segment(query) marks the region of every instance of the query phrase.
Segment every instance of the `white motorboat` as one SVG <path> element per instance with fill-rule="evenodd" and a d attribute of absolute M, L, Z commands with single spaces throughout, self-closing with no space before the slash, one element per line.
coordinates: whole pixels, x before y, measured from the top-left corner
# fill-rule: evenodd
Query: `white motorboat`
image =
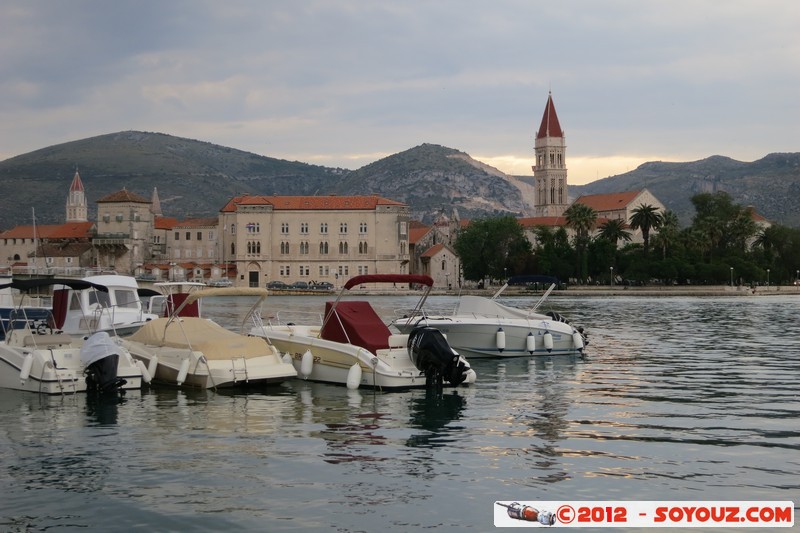
<path fill-rule="evenodd" d="M 147 312 L 142 303 L 140 297 L 160 294 L 150 289 L 140 288 L 135 277 L 113 274 L 89 276 L 82 280 L 106 287 L 107 291 L 103 292 L 92 289 L 76 290 L 66 286 L 57 286 L 53 292 L 53 313 L 57 327 L 70 334 L 82 334 L 106 331 L 113 335 L 126 336 L 136 331 L 146 322 L 158 317 L 158 315 Z"/>
<path fill-rule="evenodd" d="M 74 336 L 58 330 L 48 309 L 24 307 L 25 295 L 28 291 L 55 284 L 62 284 L 76 290 L 91 289 L 104 292 L 104 287 L 80 280 L 58 279 L 32 279 L 13 281 L 0 286 L 0 290 L 17 289 L 24 293 L 18 309 L 11 309 L 2 321 L 3 338 L 0 342 L 0 387 L 49 394 L 68 394 L 87 391 L 114 392 L 141 388 L 144 368 L 116 340 L 103 331 L 90 336 Z"/>
<path fill-rule="evenodd" d="M 452 386 L 475 382 L 476 376 L 467 361 L 451 348 L 439 331 L 428 327 L 417 328 L 402 334 L 393 334 L 367 301 L 355 300 L 342 300 L 342 295 L 353 287 L 377 283 L 418 284 L 428 287 L 422 298 L 426 297 L 433 283 L 429 276 L 399 274 L 391 275 L 374 274 L 357 276 L 348 280 L 335 301 L 326 301 L 324 320 L 319 325 L 306 325 L 265 323 L 255 314 L 256 325 L 250 330 L 252 335 L 265 337 L 289 358 L 302 378 L 315 381 L 343 384 L 352 389 L 363 387 L 390 389 L 436 386 L 441 387 L 445 381 Z"/>
<path fill-rule="evenodd" d="M 205 288 L 200 284 L 164 283 L 155 285 L 166 292 L 169 316 L 150 320 L 134 333 L 122 339 L 122 343 L 134 357 L 144 363 L 153 381 L 182 387 L 206 389 L 210 388 L 251 387 L 280 382 L 297 375 L 293 365 L 283 361 L 277 349 L 265 339 L 253 337 L 228 330 L 211 320 L 200 317 L 200 299 L 221 296 L 249 296 L 257 299 L 244 318 L 246 322 L 268 294 L 267 289 L 249 288 Z M 189 292 L 173 292 L 187 286 L 197 289 Z"/>
<path fill-rule="evenodd" d="M 428 315 L 420 304 L 409 315 L 393 320 L 392 325 L 402 332 L 408 332 L 419 326 L 433 327 L 445 334 L 452 347 L 469 358 L 503 358 L 542 355 L 568 355 L 582 354 L 588 341 L 582 328 L 576 329 L 562 316 L 554 312 L 543 314 L 535 311 L 553 289 L 553 284 L 531 310 L 515 308 L 499 303 L 496 299 L 508 285 L 506 284 L 490 298 L 468 295 L 462 296 L 453 315 Z"/>

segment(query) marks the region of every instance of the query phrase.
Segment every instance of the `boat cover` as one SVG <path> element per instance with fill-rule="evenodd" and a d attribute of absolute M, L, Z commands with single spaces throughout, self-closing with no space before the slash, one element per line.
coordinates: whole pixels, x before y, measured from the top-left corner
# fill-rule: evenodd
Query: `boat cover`
<path fill-rule="evenodd" d="M 264 338 L 246 336 L 230 331 L 212 321 L 195 317 L 186 317 L 174 320 L 168 324 L 168 318 L 159 318 L 147 322 L 127 339 L 151 346 L 160 346 L 191 349 L 202 352 L 208 360 L 222 360 L 237 357 L 250 358 L 274 354 Z"/>
<path fill-rule="evenodd" d="M 497 318 L 530 319 L 542 318 L 544 316 L 534 313 L 530 313 L 523 309 L 514 308 L 501 304 L 494 300 L 478 296 L 465 295 L 461 297 L 455 315 L 470 315 Z"/>
<path fill-rule="evenodd" d="M 335 308 L 335 313 L 328 320 L 321 332 L 321 338 L 333 341 L 362 347 L 377 355 L 377 349 L 385 349 L 389 347 L 388 339 L 391 334 L 389 329 L 375 312 L 371 305 L 366 301 L 340 301 Z M 326 302 L 325 316 L 330 315 L 330 310 L 334 302 Z"/>

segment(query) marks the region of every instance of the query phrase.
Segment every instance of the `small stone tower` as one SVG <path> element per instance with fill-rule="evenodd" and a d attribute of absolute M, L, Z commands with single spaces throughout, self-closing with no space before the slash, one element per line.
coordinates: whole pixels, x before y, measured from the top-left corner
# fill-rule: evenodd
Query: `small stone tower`
<path fill-rule="evenodd" d="M 88 208 L 84 188 L 79 174 L 77 168 L 69 190 L 68 197 L 66 203 L 66 222 L 84 222 L 88 221 Z"/>
<path fill-rule="evenodd" d="M 534 173 L 535 195 L 535 217 L 557 217 L 562 215 L 568 206 L 567 170 L 565 160 L 565 136 L 560 126 L 553 102 L 551 93 L 549 93 L 541 124 L 535 139 L 535 154 L 536 162 L 532 169 Z"/>

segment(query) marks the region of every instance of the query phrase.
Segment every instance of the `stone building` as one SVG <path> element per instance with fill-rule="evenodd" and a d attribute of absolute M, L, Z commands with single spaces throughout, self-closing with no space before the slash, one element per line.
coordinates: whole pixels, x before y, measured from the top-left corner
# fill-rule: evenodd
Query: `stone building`
<path fill-rule="evenodd" d="M 409 209 L 406 204 L 377 196 L 251 196 L 233 197 L 220 211 L 218 228 L 222 228 L 220 239 L 222 262 L 235 264 L 237 285 L 263 287 L 268 281 L 279 280 L 287 283 L 300 282 L 330 282 L 337 286 L 350 277 L 360 274 L 409 273 L 409 244 L 408 239 Z"/>

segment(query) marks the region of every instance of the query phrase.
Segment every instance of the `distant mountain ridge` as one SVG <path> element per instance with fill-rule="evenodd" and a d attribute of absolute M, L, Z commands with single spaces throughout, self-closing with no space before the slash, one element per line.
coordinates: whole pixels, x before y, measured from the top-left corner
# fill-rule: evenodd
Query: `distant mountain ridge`
<path fill-rule="evenodd" d="M 724 191 L 730 194 L 735 202 L 745 206 L 753 206 L 759 214 L 771 221 L 794 227 L 800 227 L 800 153 L 773 153 L 753 162 L 748 163 L 717 155 L 698 161 L 682 163 L 660 162 L 648 162 L 627 173 L 602 179 L 582 186 L 570 187 L 571 196 L 579 196 L 583 194 L 598 194 L 646 188 L 669 208 L 677 213 L 682 224 L 688 224 L 695 212 L 690 199 L 697 193 Z"/>
<path fill-rule="evenodd" d="M 0 196 L 0 230 L 31 222 L 31 208 L 35 207 L 37 223 L 63 223 L 65 202 L 72 177 L 77 167 L 85 186 L 91 219 L 95 220 L 96 200 L 124 187 L 148 198 L 157 186 L 164 215 L 180 218 L 214 216 L 232 196 L 243 194 L 266 195 L 376 194 L 410 204 L 413 218 L 429 222 L 439 212 L 450 214 L 454 207 L 463 219 L 504 214 L 532 217 L 534 204 L 532 176 L 510 176 L 453 148 L 426 143 L 379 160 L 353 171 L 267 157 L 205 142 L 158 133 L 125 131 L 54 145 L 0 162 L 0 186 L 5 193 Z M 737 202 L 753 206 L 769 220 L 800 227 L 800 154 L 772 154 L 750 164 L 719 156 L 689 163 L 647 162 L 633 171 L 580 186 L 570 186 L 570 197 L 647 188 L 686 223 L 694 212 L 689 199 L 697 192 L 727 190 Z"/>

